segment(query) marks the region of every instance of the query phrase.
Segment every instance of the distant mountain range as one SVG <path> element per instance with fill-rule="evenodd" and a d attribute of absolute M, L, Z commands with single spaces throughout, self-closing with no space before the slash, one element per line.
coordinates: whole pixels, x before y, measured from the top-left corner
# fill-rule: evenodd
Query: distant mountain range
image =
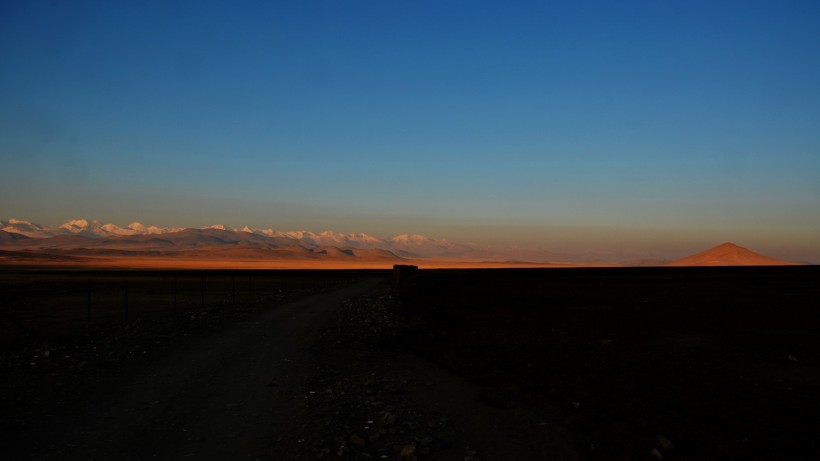
<path fill-rule="evenodd" d="M 619 264 L 606 261 L 565 262 L 570 259 L 554 253 L 517 248 L 497 249 L 482 245 L 457 243 L 416 234 L 402 234 L 383 239 L 363 233 L 337 233 L 330 230 L 318 233 L 310 231 L 279 231 L 246 227 L 240 229 L 219 225 L 202 228 L 156 227 L 134 222 L 125 227 L 81 219 L 69 221 L 59 226 L 46 226 L 12 218 L 0 221 L 0 251 L 5 252 L 5 259 L 26 260 L 31 255 L 55 255 L 61 258 L 79 258 L 91 256 L 112 257 L 184 258 L 262 260 L 369 261 L 385 262 L 419 258 L 445 260 L 494 261 L 514 265 L 522 262 L 541 263 L 553 266 L 733 266 L 792 265 L 796 263 L 774 259 L 730 243 L 725 243 L 700 253 L 669 262 L 660 260 L 639 260 Z"/>
<path fill-rule="evenodd" d="M 383 239 L 363 233 L 339 233 L 328 230 L 320 233 L 309 231 L 282 231 L 245 227 L 240 229 L 222 225 L 215 225 L 205 228 L 190 228 L 146 226 L 138 222 L 134 222 L 125 227 L 82 219 L 72 220 L 58 226 L 47 226 L 13 218 L 8 220 L 0 220 L 0 244 L 13 245 L 20 248 L 55 249 L 67 250 L 81 248 L 87 249 L 130 250 L 185 250 L 209 247 L 236 247 L 266 249 L 289 247 L 299 247 L 317 254 L 335 253 L 334 248 L 347 255 L 360 254 L 377 254 L 399 258 L 493 258 L 492 251 L 477 245 L 455 243 L 444 239 L 436 239 L 416 234 L 400 234 L 387 239 Z"/>

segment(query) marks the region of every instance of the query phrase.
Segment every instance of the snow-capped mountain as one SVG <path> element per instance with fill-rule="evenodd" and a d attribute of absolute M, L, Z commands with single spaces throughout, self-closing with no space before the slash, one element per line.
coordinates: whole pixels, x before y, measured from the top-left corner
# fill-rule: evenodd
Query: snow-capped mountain
<path fill-rule="evenodd" d="M 137 234 L 146 235 L 150 235 L 166 233 L 171 232 L 177 232 L 182 230 L 185 228 L 177 227 L 172 227 L 162 228 L 155 226 L 145 226 L 138 222 L 134 222 L 129 224 L 126 229 L 121 229 L 121 231 L 126 232 L 133 232 L 125 235 L 133 235 Z"/>
<path fill-rule="evenodd" d="M 125 235 L 120 233 L 122 229 L 115 225 L 111 224 L 103 224 L 96 220 L 90 221 L 84 219 L 70 220 L 58 227 L 69 234 L 80 235 L 90 237 L 105 237 L 117 235 Z"/>
<path fill-rule="evenodd" d="M 153 226 L 146 226 L 138 222 L 134 222 L 123 228 L 113 224 L 103 224 L 96 220 L 90 221 L 83 219 L 71 220 L 59 226 L 47 226 L 32 223 L 28 221 L 11 218 L 7 220 L 0 220 L 0 229 L 10 233 L 20 234 L 32 238 L 47 238 L 62 235 L 79 235 L 93 238 L 104 237 L 159 234 L 178 231 L 183 229 L 175 227 L 163 228 Z"/>
<path fill-rule="evenodd" d="M 318 251 L 331 247 L 346 250 L 384 250 L 405 257 L 446 257 L 450 258 L 483 257 L 489 254 L 486 250 L 476 245 L 454 243 L 444 239 L 435 239 L 417 234 L 403 234 L 384 239 L 364 233 L 340 233 L 329 230 L 318 232 L 304 230 L 294 231 L 281 231 L 248 227 L 236 228 L 220 224 L 216 224 L 198 230 L 210 230 L 257 236 L 268 239 L 272 245 L 297 245 Z M 104 224 L 96 220 L 78 219 L 69 221 L 59 226 L 45 226 L 11 218 L 7 221 L 0 220 L 0 229 L 11 234 L 18 234 L 35 239 L 43 239 L 62 236 L 79 236 L 91 239 L 114 239 L 149 235 L 156 236 L 181 232 L 186 229 L 175 227 L 146 226 L 136 221 L 125 227 L 110 223 Z M 98 247 L 100 243 L 86 242 L 87 246 Z M 4 242 L 13 242 L 11 236 Z M 58 245 L 66 245 L 61 240 Z M 248 239 L 240 238 L 243 242 Z"/>
<path fill-rule="evenodd" d="M 243 232 L 272 237 L 281 237 L 293 239 L 309 245 L 322 246 L 337 246 L 366 249 L 383 248 L 386 244 L 385 240 L 363 233 L 337 233 L 331 230 L 327 230 L 319 233 L 304 230 L 296 231 L 276 231 L 272 229 L 260 229 L 246 226 L 239 230 Z"/>
<path fill-rule="evenodd" d="M 235 228 L 221 224 L 216 224 L 206 227 L 209 229 L 215 229 L 220 230 L 231 231 L 235 232 L 236 230 Z"/>
<path fill-rule="evenodd" d="M 268 229 L 263 231 L 264 235 L 289 237 L 311 245 L 322 246 L 338 246 L 367 249 L 378 248 L 385 248 L 385 241 L 376 237 L 363 233 L 352 233 L 348 234 L 338 233 L 328 230 L 318 233 L 310 231 L 296 231 L 278 232 Z"/>
<path fill-rule="evenodd" d="M 28 221 L 11 218 L 8 221 L 0 220 L 0 230 L 1 230 L 11 233 L 23 235 L 32 238 L 44 238 L 51 237 L 58 234 L 55 228 L 34 224 Z"/>
<path fill-rule="evenodd" d="M 96 220 L 90 221 L 82 219 L 68 221 L 57 228 L 66 233 L 91 237 L 101 237 L 105 238 L 119 236 L 146 235 L 160 234 L 179 231 L 183 228 L 170 227 L 168 228 L 161 228 L 154 226 L 146 226 L 138 222 L 133 222 L 124 228 L 113 224 L 103 224 Z"/>

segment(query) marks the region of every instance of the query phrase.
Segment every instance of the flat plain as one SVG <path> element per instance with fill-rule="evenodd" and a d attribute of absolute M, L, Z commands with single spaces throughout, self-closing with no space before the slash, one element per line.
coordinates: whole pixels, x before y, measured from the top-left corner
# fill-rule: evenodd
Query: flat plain
<path fill-rule="evenodd" d="M 422 271 L 407 307 L 415 319 L 412 346 L 423 356 L 488 388 L 487 402 L 502 407 L 525 404 L 569 431 L 579 452 L 589 459 L 643 459 L 654 450 L 665 459 L 817 459 L 820 453 L 816 435 L 820 420 L 820 270 L 817 266 L 793 267 L 605 268 L 534 270 Z"/>
<path fill-rule="evenodd" d="M 820 454 L 815 435 L 820 419 L 820 268 L 813 266 L 784 267 L 626 268 L 423 270 L 398 294 L 388 290 L 389 271 L 205 271 L 7 270 L 2 272 L 3 306 L 2 376 L 5 431 L 18 442 L 10 452 L 24 458 L 82 458 L 90 456 L 170 457 L 214 453 L 270 459 L 369 459 L 374 456 L 395 459 L 659 459 L 816 459 Z M 236 423 L 229 427 L 218 423 L 227 417 Z"/>

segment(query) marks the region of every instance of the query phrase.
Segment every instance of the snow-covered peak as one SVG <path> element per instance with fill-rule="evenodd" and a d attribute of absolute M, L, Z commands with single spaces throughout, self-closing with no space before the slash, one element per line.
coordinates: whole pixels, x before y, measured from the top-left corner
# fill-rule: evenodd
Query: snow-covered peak
<path fill-rule="evenodd" d="M 178 231 L 182 230 L 182 228 L 173 227 L 169 228 L 162 228 L 155 226 L 146 226 L 138 222 L 133 222 L 124 228 L 112 223 L 103 224 L 96 220 L 90 221 L 83 219 L 77 219 L 66 222 L 57 228 L 48 228 L 48 235 L 40 235 L 40 237 L 48 237 L 67 233 L 81 235 L 88 237 L 100 237 L 105 238 L 121 236 L 159 234 Z"/>
<path fill-rule="evenodd" d="M 352 237 L 350 238 L 354 238 L 359 242 L 371 244 L 380 244 L 385 242 L 383 240 L 365 233 L 356 233 L 352 234 L 348 234 Z"/>
<path fill-rule="evenodd" d="M 269 228 L 270 229 L 256 229 L 255 232 L 256 233 L 264 235 L 271 237 L 278 236 L 283 236 L 281 233 Z"/>
<path fill-rule="evenodd" d="M 89 224 L 88 220 L 82 219 L 78 219 L 76 220 L 72 220 L 65 223 L 60 226 L 59 227 L 67 230 L 74 233 L 80 232 L 88 228 Z"/>
<path fill-rule="evenodd" d="M 115 235 L 133 235 L 139 232 L 129 228 L 122 228 L 113 224 L 107 224 L 100 226 L 100 230 L 108 234 Z"/>
<path fill-rule="evenodd" d="M 301 230 L 280 232 L 269 230 L 265 230 L 263 233 L 270 236 L 281 236 L 291 238 L 306 244 L 316 246 L 328 246 L 349 247 L 365 249 L 382 248 L 386 246 L 386 242 L 376 237 L 363 233 L 351 233 L 347 234 L 335 232 L 331 230 L 327 230 L 317 233 L 317 232 Z"/>
<path fill-rule="evenodd" d="M 20 220 L 13 218 L 11 218 L 7 221 L 0 220 L 0 229 L 7 232 L 21 234 L 33 238 L 44 238 L 61 233 L 66 231 L 59 231 L 54 228 L 38 225 L 24 220 Z"/>
<path fill-rule="evenodd" d="M 146 228 L 144 225 L 138 222 L 133 222 L 127 226 L 127 228 L 139 233 L 145 232 Z"/>
<path fill-rule="evenodd" d="M 126 228 L 122 228 L 114 224 L 103 224 L 97 220 L 89 221 L 85 219 L 70 220 L 59 227 L 72 234 L 80 235 L 88 237 L 101 237 L 105 238 L 119 236 L 137 234 L 133 230 Z"/>
<path fill-rule="evenodd" d="M 297 239 L 302 239 L 309 238 L 312 232 L 306 231 L 286 231 L 282 232 L 275 232 L 275 234 Z"/>

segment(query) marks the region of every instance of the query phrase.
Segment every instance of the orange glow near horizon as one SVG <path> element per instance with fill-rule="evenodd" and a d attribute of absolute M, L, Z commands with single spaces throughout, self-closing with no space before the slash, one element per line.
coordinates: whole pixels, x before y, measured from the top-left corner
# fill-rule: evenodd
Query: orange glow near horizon
<path fill-rule="evenodd" d="M 392 269 L 394 264 L 411 264 L 423 269 L 493 268 L 527 268 L 590 267 L 575 264 L 510 262 L 469 260 L 423 259 L 387 260 L 383 261 L 297 260 L 260 260 L 214 259 L 162 258 L 135 257 L 131 258 L 86 257 L 73 261 L 25 259 L 0 259 L 0 265 L 38 267 L 126 269 L 201 269 L 205 270 L 232 269 L 254 270 L 297 269 L 307 270 L 316 269 Z"/>

